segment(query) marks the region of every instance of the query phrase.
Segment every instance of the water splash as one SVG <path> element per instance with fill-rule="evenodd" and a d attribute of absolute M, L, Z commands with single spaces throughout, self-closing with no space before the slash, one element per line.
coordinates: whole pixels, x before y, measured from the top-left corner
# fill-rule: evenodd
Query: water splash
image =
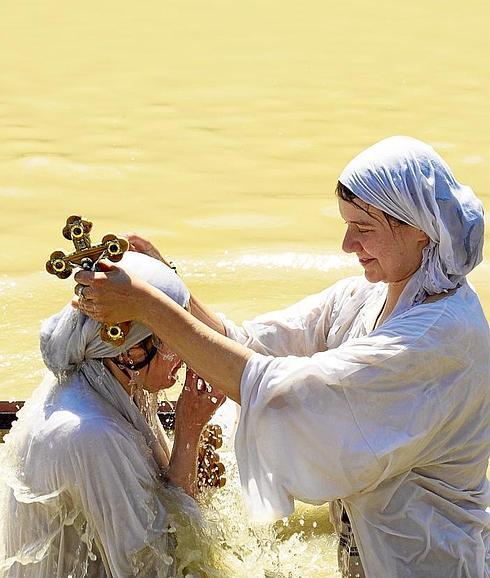
<path fill-rule="evenodd" d="M 317 578 L 336 578 L 341 576 L 337 571 L 336 554 L 337 541 L 328 522 L 319 519 L 329 515 L 325 509 L 303 508 L 300 512 L 274 524 L 264 525 L 251 525 L 247 520 L 247 515 L 242 504 L 236 463 L 232 451 L 221 456 L 227 470 L 228 483 L 223 490 L 207 492 L 202 499 L 203 516 L 207 523 L 212 542 L 227 554 L 229 567 L 233 569 L 233 575 L 225 574 L 222 578 L 250 578 L 296 578 L 300 577 Z"/>

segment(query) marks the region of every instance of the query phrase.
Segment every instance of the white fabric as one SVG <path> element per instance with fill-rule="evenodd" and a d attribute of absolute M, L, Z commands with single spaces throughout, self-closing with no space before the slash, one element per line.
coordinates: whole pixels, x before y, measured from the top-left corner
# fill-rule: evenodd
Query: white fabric
<path fill-rule="evenodd" d="M 393 313 L 395 315 L 413 304 L 422 302 L 427 296 L 452 289 L 464 282 L 466 276 L 482 259 L 484 232 L 483 206 L 473 193 L 472 189 L 457 182 L 450 169 L 440 156 L 427 144 L 410 137 L 398 136 L 385 139 L 363 151 L 350 162 L 339 177 L 339 181 L 358 197 L 367 203 L 402 221 L 422 230 L 429 236 L 430 242 L 424 250 L 422 266 L 407 285 Z"/>
<path fill-rule="evenodd" d="M 156 463 L 143 435 L 87 382 L 76 375 L 61 386 L 48 378 L 22 410 L 2 453 L 2 473 L 6 486 L 2 499 L 0 576 L 7 578 L 64 578 L 71 576 L 123 577 L 136 575 L 137 561 L 145 561 L 147 573 L 140 576 L 166 576 L 171 566 L 167 529 L 169 523 Z M 127 395 L 120 385 L 121 397 Z"/>
<path fill-rule="evenodd" d="M 488 513 L 489 489 L 486 477 L 489 448 L 489 330 L 477 296 L 466 282 L 452 295 L 411 308 L 372 330 L 386 293 L 385 284 L 370 284 L 362 278 L 352 278 L 283 311 L 264 315 L 239 327 L 223 319 L 228 336 L 258 351 L 249 359 L 241 380 L 241 416 L 235 444 L 243 491 L 253 518 L 266 521 L 291 514 L 294 498 L 317 504 L 342 497 L 350 518 L 366 575 L 370 578 L 388 577 L 405 578 L 479 578 L 488 577 Z"/>
<path fill-rule="evenodd" d="M 169 452 L 164 434 L 155 412 L 145 418 L 124 389 L 105 367 L 101 358 L 112 357 L 136 344 L 150 334 L 148 328 L 136 323 L 132 325 L 123 346 L 116 348 L 100 339 L 100 324 L 68 306 L 43 324 L 41 332 L 41 352 L 50 373 L 21 410 L 2 451 L 2 481 L 5 485 L 0 506 L 0 576 L 7 578 L 83 577 L 167 576 L 173 564 L 167 531 L 169 524 L 165 492 L 158 474 Z M 168 294 L 182 306 L 188 305 L 189 292 L 173 271 L 158 261 L 137 253 L 127 253 L 120 264 L 123 269 L 136 275 Z"/>

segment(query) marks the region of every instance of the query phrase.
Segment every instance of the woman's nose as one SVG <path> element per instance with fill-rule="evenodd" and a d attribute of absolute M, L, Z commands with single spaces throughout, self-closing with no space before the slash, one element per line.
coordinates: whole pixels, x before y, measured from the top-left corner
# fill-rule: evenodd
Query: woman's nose
<path fill-rule="evenodd" d="M 344 238 L 342 244 L 342 250 L 347 253 L 351 253 L 356 251 L 359 246 L 359 242 L 355 233 L 349 226 L 345 233 Z"/>

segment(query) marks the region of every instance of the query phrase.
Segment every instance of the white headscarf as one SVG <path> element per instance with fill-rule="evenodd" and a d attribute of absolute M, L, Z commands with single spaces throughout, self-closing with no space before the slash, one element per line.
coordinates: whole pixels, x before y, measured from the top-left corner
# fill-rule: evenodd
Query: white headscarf
<path fill-rule="evenodd" d="M 112 358 L 129 349 L 150 335 L 151 331 L 145 326 L 136 322 L 132 323 L 123 345 L 116 347 L 109 343 L 102 341 L 100 334 L 101 324 L 68 305 L 64 309 L 43 323 L 40 336 L 43 360 L 59 382 L 76 377 L 85 382 L 116 409 L 137 430 L 141 432 L 152 450 L 156 462 L 161 468 L 166 465 L 169 454 L 168 445 L 155 411 L 147 411 L 145 417 L 140 395 L 140 403 L 135 404 L 110 371 L 106 369 L 100 360 L 104 358 Z M 165 293 L 183 307 L 187 307 L 190 295 L 188 289 L 174 271 L 158 260 L 136 252 L 127 252 L 118 265 L 127 272 L 135 275 Z"/>
<path fill-rule="evenodd" d="M 201 530 L 198 512 L 193 501 L 177 490 L 166 488 L 158 477 L 165 441 L 155 412 L 145 418 L 136 404 L 103 363 L 103 358 L 115 356 L 139 342 L 152 332 L 140 323 L 133 323 L 122 347 L 116 348 L 100 339 L 100 325 L 69 305 L 44 323 L 41 332 L 41 350 L 45 363 L 51 371 L 19 412 L 1 452 L 0 507 L 0 574 L 19 578 L 81 576 L 182 576 L 201 565 L 207 575 L 217 577 L 220 571 L 211 567 L 210 541 Z M 126 253 L 120 264 L 121 268 L 158 288 L 184 307 L 189 303 L 189 292 L 178 276 L 161 262 L 137 253 Z"/>
<path fill-rule="evenodd" d="M 424 231 L 430 238 L 429 244 L 424 248 L 421 266 L 406 286 L 392 315 L 399 313 L 415 304 L 423 302 L 426 296 L 448 291 L 463 284 L 468 273 L 481 262 L 484 234 L 483 206 L 470 188 L 457 182 L 447 164 L 429 145 L 410 137 L 396 136 L 382 140 L 359 154 L 346 166 L 339 179 L 352 193 L 367 203 L 408 224 Z"/>

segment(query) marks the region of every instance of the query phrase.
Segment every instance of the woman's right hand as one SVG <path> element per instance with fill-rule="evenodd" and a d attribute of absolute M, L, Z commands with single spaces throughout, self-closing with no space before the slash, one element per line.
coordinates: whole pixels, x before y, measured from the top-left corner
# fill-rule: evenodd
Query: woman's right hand
<path fill-rule="evenodd" d="M 149 286 L 138 278 L 129 274 L 111 262 L 99 261 L 99 271 L 91 271 L 79 270 L 75 275 L 76 286 L 75 291 L 76 295 L 72 300 L 72 306 L 80 310 L 85 314 L 102 323 L 118 323 L 126 321 L 142 320 L 142 315 L 147 309 L 145 299 Z"/>

